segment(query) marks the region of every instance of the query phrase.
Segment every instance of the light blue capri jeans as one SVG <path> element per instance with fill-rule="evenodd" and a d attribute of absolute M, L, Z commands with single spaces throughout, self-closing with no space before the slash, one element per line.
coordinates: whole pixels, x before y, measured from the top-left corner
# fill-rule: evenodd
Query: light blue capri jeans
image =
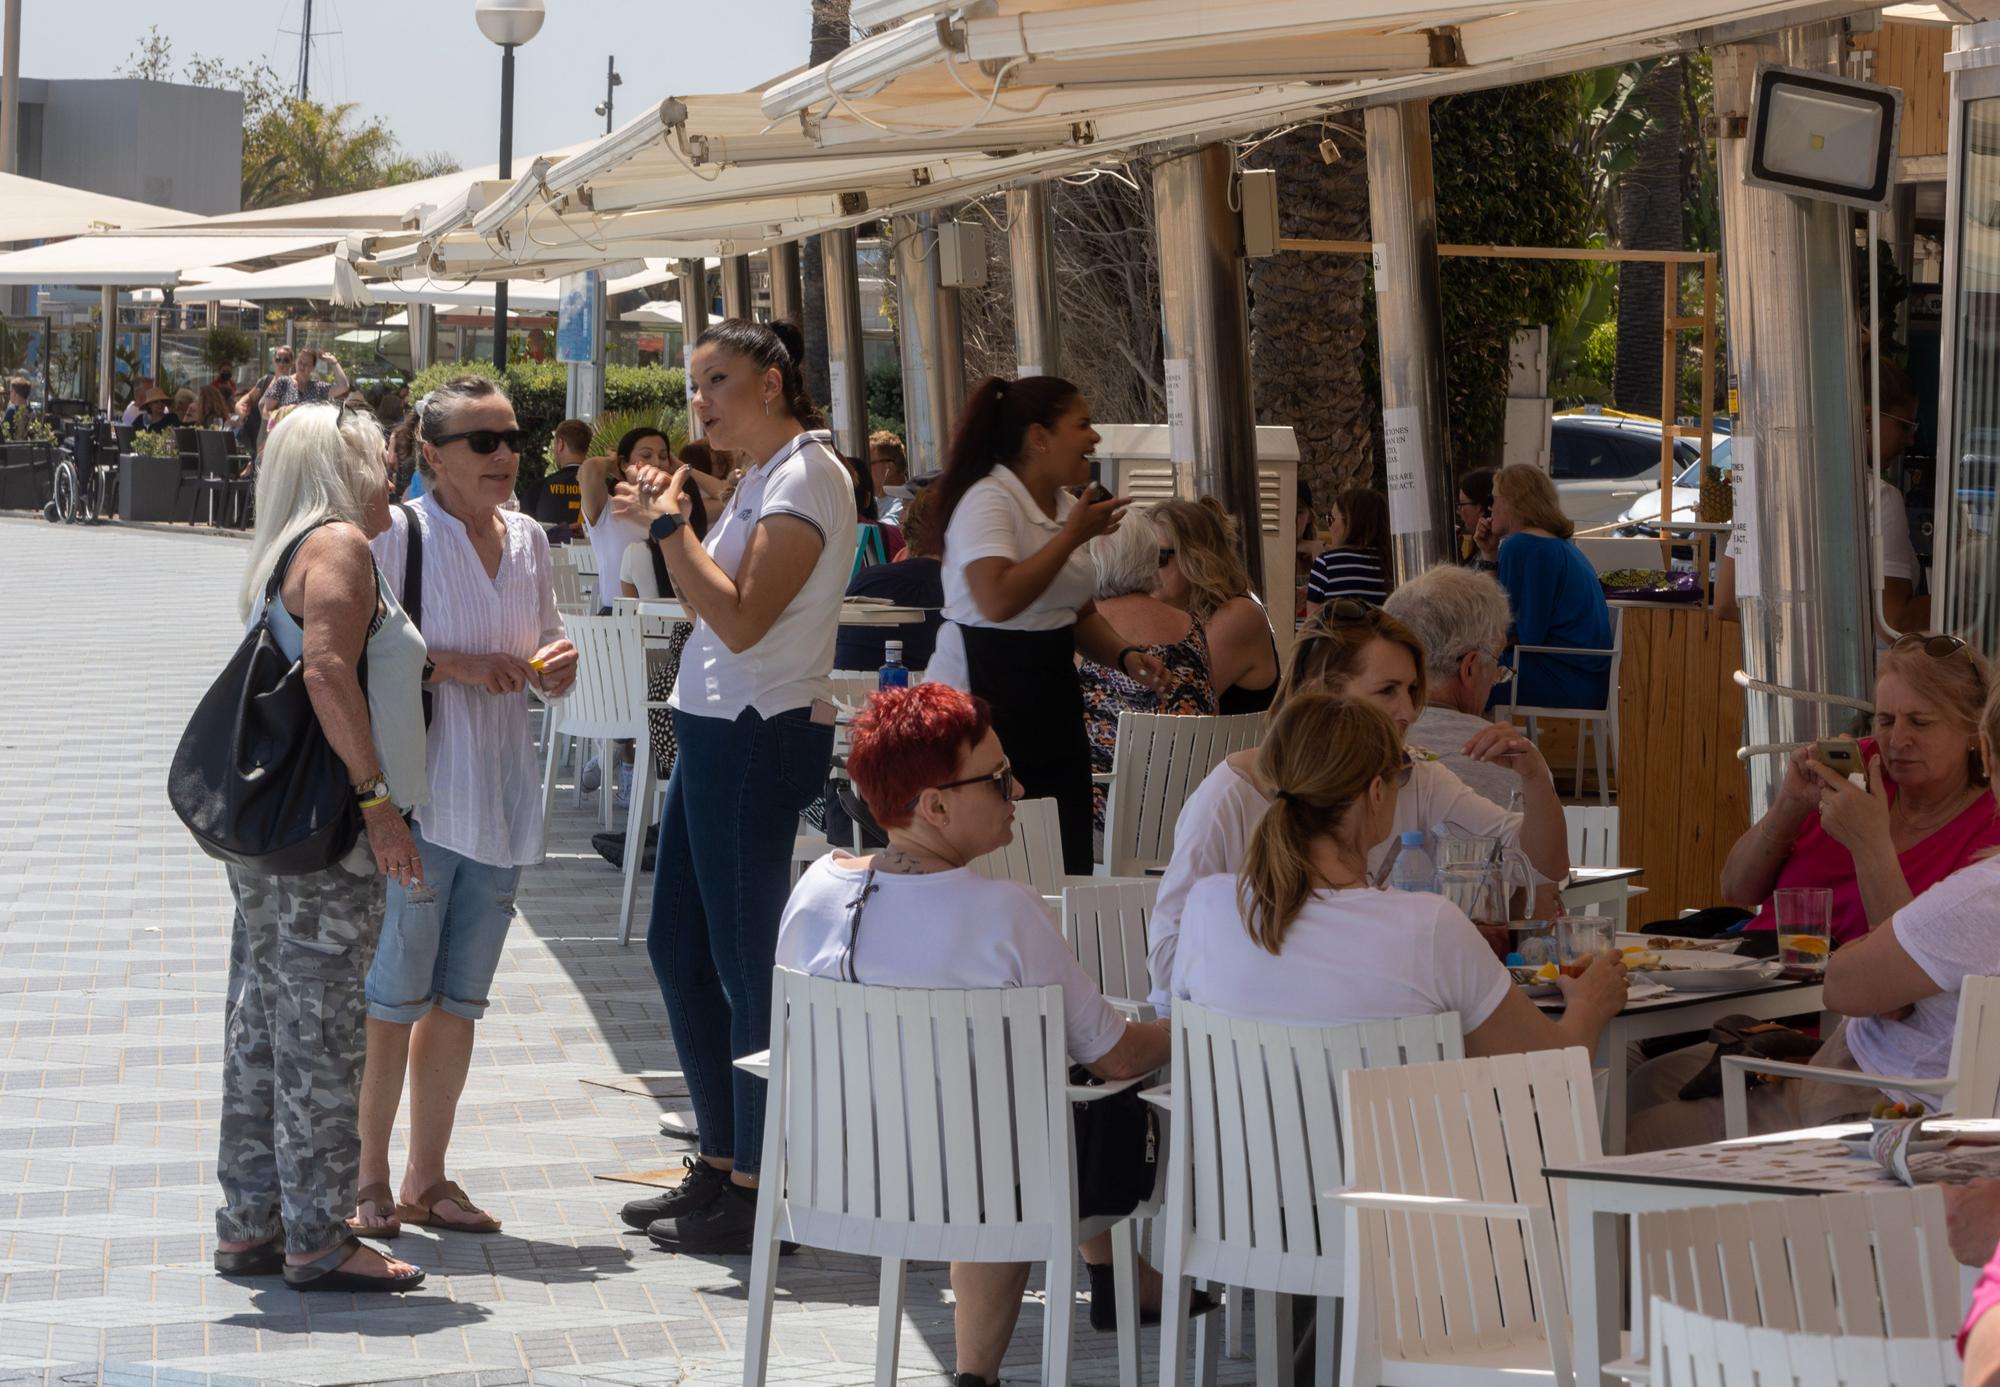
<path fill-rule="evenodd" d="M 411 829 L 423 864 L 425 887 L 419 892 L 389 881 L 384 925 L 365 986 L 369 1016 L 387 1022 L 414 1024 L 435 1006 L 472 1022 L 483 1016 L 513 915 L 521 868 L 486 865 L 431 843 L 414 824 Z"/>

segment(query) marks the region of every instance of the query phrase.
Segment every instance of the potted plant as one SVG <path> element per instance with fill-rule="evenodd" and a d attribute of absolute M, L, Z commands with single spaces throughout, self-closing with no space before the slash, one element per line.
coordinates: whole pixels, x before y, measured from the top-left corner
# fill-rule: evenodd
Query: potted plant
<path fill-rule="evenodd" d="M 119 461 L 118 515 L 126 521 L 168 521 L 174 519 L 182 486 L 183 474 L 174 434 L 171 429 L 140 430 L 135 436 L 131 452 L 122 454 Z"/>
<path fill-rule="evenodd" d="M 240 329 L 226 326 L 217 326 L 207 330 L 202 347 L 202 358 L 211 375 L 226 366 L 233 368 L 253 359 L 256 353 L 256 342 L 250 334 Z"/>

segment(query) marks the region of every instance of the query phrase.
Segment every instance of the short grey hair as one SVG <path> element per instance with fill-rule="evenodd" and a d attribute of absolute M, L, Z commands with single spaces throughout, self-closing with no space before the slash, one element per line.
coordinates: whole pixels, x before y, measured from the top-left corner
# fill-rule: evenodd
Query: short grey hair
<path fill-rule="evenodd" d="M 1382 610 L 1412 629 L 1425 651 L 1427 668 L 1433 678 L 1449 678 L 1466 652 L 1477 650 L 1493 654 L 1504 645 L 1511 619 L 1507 593 L 1491 575 L 1445 563 L 1403 582 L 1389 597 Z"/>
<path fill-rule="evenodd" d="M 1148 511 L 1134 507 L 1126 511 L 1117 529 L 1090 541 L 1088 551 L 1095 573 L 1095 597 L 1100 600 L 1136 593 L 1150 593 L 1158 581 L 1160 533 Z"/>

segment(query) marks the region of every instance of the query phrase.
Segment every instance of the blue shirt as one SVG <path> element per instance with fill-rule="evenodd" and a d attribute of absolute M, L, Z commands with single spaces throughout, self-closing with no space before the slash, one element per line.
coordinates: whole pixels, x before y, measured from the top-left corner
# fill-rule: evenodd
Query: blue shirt
<path fill-rule="evenodd" d="M 1516 644 L 1609 649 L 1612 640 L 1608 606 L 1595 570 L 1571 541 L 1517 532 L 1503 540 L 1499 550 L 1498 579 L 1508 596 L 1513 617 L 1513 638 Z M 1517 667 L 1518 703 L 1525 706 L 1590 708 L 1604 705 L 1610 675 L 1608 658 L 1529 653 L 1517 666 L 1516 652 L 1509 650 L 1502 663 Z M 1507 702 L 1507 686 L 1497 686 L 1488 707 Z"/>

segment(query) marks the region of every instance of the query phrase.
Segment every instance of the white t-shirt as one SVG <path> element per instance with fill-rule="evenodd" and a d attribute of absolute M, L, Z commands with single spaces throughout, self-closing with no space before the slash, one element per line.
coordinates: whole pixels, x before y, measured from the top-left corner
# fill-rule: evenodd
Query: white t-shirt
<path fill-rule="evenodd" d="M 608 500 L 596 523 L 586 523 L 586 536 L 596 559 L 598 576 L 595 600 L 598 610 L 612 607 L 615 598 L 619 596 L 618 582 L 624 555 L 631 546 L 648 542 L 647 530 L 637 522 L 617 515 Z"/>
<path fill-rule="evenodd" d="M 1205 877 L 1187 894 L 1172 982 L 1172 994 L 1235 1017 L 1288 1025 L 1325 1026 L 1457 1012 L 1467 1033 L 1490 1018 L 1512 985 L 1509 975 L 1467 917 L 1442 896 L 1361 888 L 1314 891 L 1286 932 L 1280 954 L 1272 955 L 1252 938 L 1241 917 L 1234 874 Z"/>
<path fill-rule="evenodd" d="M 1017 562 L 1032 556 L 1054 538 L 1077 501 L 1066 492 L 1058 491 L 1055 517 L 1046 516 L 1010 466 L 996 465 L 991 473 L 969 488 L 954 510 L 946 533 L 942 573 L 945 619 L 926 678 L 962 689 L 968 686 L 963 641 L 952 623 L 1017 631 L 1050 631 L 1074 624 L 1077 612 L 1094 599 L 1095 573 L 1086 546 L 1073 551 L 1050 584 L 1024 610 L 1005 621 L 995 623 L 981 614 L 964 575 L 967 565 L 985 558 L 1002 557 Z"/>
<path fill-rule="evenodd" d="M 1971 864 L 1937 882 L 1894 915 L 1889 924 L 1899 945 L 1943 991 L 1915 1002 L 1913 1012 L 1902 1021 L 1875 1016 L 1849 1018 L 1846 1027 L 1847 1044 L 1864 1073 L 1936 1078 L 1948 1073 L 1962 983 L 1967 976 L 2000 974 L 2000 860 L 1989 858 Z"/>
<path fill-rule="evenodd" d="M 1162 1011 L 1171 1008 L 1171 982 L 1183 908 L 1194 883 L 1214 874 L 1234 874 L 1243 862 L 1250 834 L 1271 803 L 1252 783 L 1225 761 L 1209 774 L 1188 798 L 1176 822 L 1174 851 L 1161 878 L 1155 910 L 1148 922 L 1148 967 L 1153 989 L 1149 1000 Z M 1383 879 L 1402 831 L 1447 828 L 1460 836 L 1493 836 L 1503 841 L 1502 874 L 1509 885 L 1531 889 L 1543 882 L 1518 844 L 1524 815 L 1509 813 L 1474 792 L 1439 762 L 1415 762 L 1410 785 L 1400 791 L 1390 836 L 1369 851 L 1368 866 L 1371 880 Z"/>
<path fill-rule="evenodd" d="M 627 546 L 620 561 L 618 576 L 621 583 L 632 585 L 641 600 L 658 600 L 662 598 L 652 557 L 653 543 L 647 538 Z"/>
<path fill-rule="evenodd" d="M 754 526 L 774 514 L 790 516 L 812 525 L 822 537 L 822 549 L 803 587 L 758 643 L 740 654 L 732 653 L 706 622 L 697 620 L 685 650 L 670 704 L 682 713 L 733 720 L 749 707 L 765 718 L 829 697 L 839 609 L 852 569 L 856 540 L 857 516 L 851 475 L 831 447 L 831 433 L 813 430 L 800 435 L 770 459 L 745 473 L 727 502 L 728 509 L 709 530 L 703 547 L 725 575 L 736 578 Z"/>
<path fill-rule="evenodd" d="M 884 987 L 963 989 L 1059 985 L 1063 988 L 1068 1053 L 1075 1062 L 1090 1064 L 1106 1055 L 1124 1034 L 1125 1022 L 1083 971 L 1038 897 L 1018 883 L 986 879 L 969 868 L 923 875 L 876 873 L 855 934 L 851 972 L 861 983 Z M 833 852 L 814 863 L 794 888 L 781 919 L 776 965 L 822 977 L 849 978 L 850 907 L 867 877 L 854 858 Z"/>

